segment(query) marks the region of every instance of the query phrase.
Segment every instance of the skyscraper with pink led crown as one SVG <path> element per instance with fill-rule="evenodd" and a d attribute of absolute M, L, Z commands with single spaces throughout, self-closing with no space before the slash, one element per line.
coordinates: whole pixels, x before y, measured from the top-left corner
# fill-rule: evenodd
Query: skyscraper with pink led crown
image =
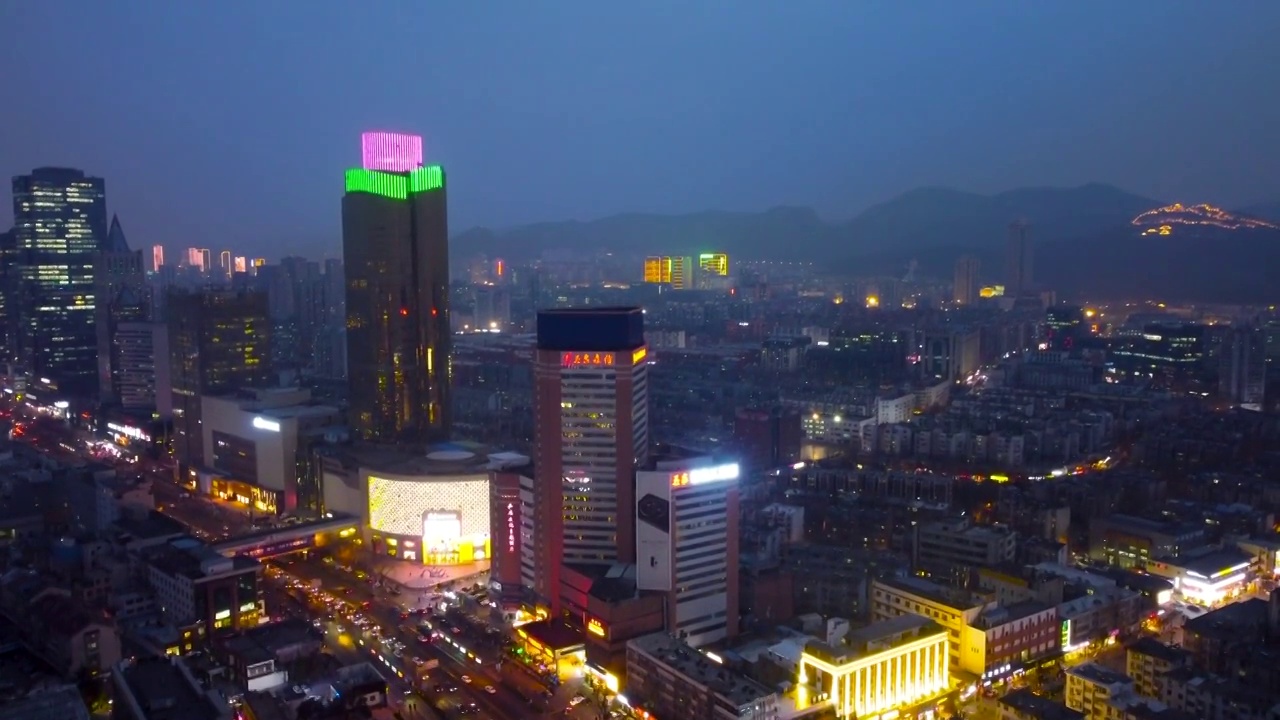
<path fill-rule="evenodd" d="M 346 170 L 342 207 L 344 264 L 346 277 L 347 341 L 350 421 L 354 434 L 362 441 L 417 445 L 448 439 L 451 424 L 449 355 L 450 344 L 447 202 L 444 170 L 438 165 L 425 165 L 422 136 L 373 130 L 362 135 L 362 167 Z"/>

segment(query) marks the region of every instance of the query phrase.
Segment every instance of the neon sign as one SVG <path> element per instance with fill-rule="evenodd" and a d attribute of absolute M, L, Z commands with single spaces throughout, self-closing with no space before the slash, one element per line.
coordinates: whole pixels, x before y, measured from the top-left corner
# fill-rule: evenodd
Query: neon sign
<path fill-rule="evenodd" d="M 611 367 L 615 365 L 615 353 L 581 353 L 567 352 L 562 354 L 561 361 L 562 367 Z"/>
<path fill-rule="evenodd" d="M 139 429 L 129 426 L 112 423 L 107 424 L 108 429 L 124 436 L 140 441 L 149 442 L 151 438 L 146 433 Z"/>
<path fill-rule="evenodd" d="M 282 430 L 279 422 L 259 416 L 255 416 L 252 421 L 252 426 L 257 429 L 278 433 Z"/>
<path fill-rule="evenodd" d="M 516 546 L 516 537 L 514 504 L 510 502 L 507 505 L 508 550 L 514 554 Z"/>
<path fill-rule="evenodd" d="M 638 364 L 647 357 L 647 347 L 642 347 L 632 352 L 632 365 Z"/>
<path fill-rule="evenodd" d="M 592 634 L 602 637 L 606 637 L 606 631 L 601 622 L 598 619 L 592 618 L 588 620 L 587 626 L 587 630 Z"/>
<path fill-rule="evenodd" d="M 375 131 L 362 133 L 362 169 L 396 172 L 407 172 L 422 165 L 424 157 L 422 136 L 394 132 Z"/>
<path fill-rule="evenodd" d="M 671 475 L 671 487 L 679 487 L 711 483 L 738 479 L 740 471 L 738 463 L 732 463 L 713 467 L 693 469 L 685 472 L 675 473 Z"/>

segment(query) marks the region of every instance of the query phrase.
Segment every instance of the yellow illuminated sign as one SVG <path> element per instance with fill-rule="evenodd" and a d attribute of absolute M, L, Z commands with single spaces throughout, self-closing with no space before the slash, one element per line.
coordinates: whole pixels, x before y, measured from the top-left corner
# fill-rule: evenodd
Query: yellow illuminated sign
<path fill-rule="evenodd" d="M 606 637 L 606 630 L 600 621 L 594 618 L 588 619 L 587 630 L 592 634 L 602 637 Z"/>
<path fill-rule="evenodd" d="M 647 347 L 642 347 L 632 352 L 632 365 L 638 364 L 647 357 Z"/>
<path fill-rule="evenodd" d="M 611 367 L 615 365 L 615 353 L 581 353 L 567 352 L 562 354 L 561 362 L 563 367 L 598 366 Z"/>
<path fill-rule="evenodd" d="M 728 276 L 728 258 L 727 254 L 721 253 L 702 253 L 699 257 L 699 264 L 702 270 L 710 274 L 721 276 Z"/>

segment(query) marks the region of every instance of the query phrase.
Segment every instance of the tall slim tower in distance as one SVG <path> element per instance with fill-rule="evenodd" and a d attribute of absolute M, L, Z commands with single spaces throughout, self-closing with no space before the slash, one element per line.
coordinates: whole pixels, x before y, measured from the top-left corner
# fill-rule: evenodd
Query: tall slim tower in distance
<path fill-rule="evenodd" d="M 151 253 L 152 259 L 152 263 L 151 272 L 159 272 L 164 265 L 164 245 L 157 244 L 152 247 Z"/>
<path fill-rule="evenodd" d="M 537 315 L 537 343 L 534 367 L 535 457 L 531 555 L 524 563 L 532 568 L 526 584 L 555 610 L 559 611 L 561 564 L 600 565 L 635 562 L 635 468 L 648 461 L 650 451 L 648 378 L 642 309 L 635 307 L 543 310 Z"/>
<path fill-rule="evenodd" d="M 1263 329 L 1249 325 L 1230 328 L 1225 335 L 1219 353 L 1219 392 L 1231 402 L 1246 410 L 1261 411 L 1265 404 L 1266 376 L 1266 338 Z"/>
<path fill-rule="evenodd" d="M 979 261 L 973 256 L 962 256 L 956 261 L 954 273 L 953 300 L 956 304 L 967 305 L 972 304 L 977 298 L 979 289 L 978 284 Z"/>
<path fill-rule="evenodd" d="M 28 175 L 13 178 L 14 234 L 18 291 L 14 305 L 17 313 L 16 344 L 21 368 L 31 377 L 55 384 L 60 392 L 88 396 L 96 392 L 98 375 L 95 322 L 94 255 L 106 247 L 107 231 L 104 181 L 74 169 L 38 168 Z"/>
<path fill-rule="evenodd" d="M 95 319 L 97 338 L 97 357 L 99 377 L 99 399 L 105 402 L 113 402 L 119 399 L 118 382 L 121 368 L 117 330 L 124 323 L 145 322 L 151 319 L 151 305 L 145 274 L 142 251 L 130 249 L 118 217 L 112 216 L 106 247 L 96 254 L 94 260 Z"/>
<path fill-rule="evenodd" d="M 1006 295 L 1018 299 L 1031 290 L 1033 281 L 1033 248 L 1030 233 L 1030 224 L 1025 220 L 1017 220 L 1009 225 L 1006 255 Z"/>
<path fill-rule="evenodd" d="M 362 136 L 363 166 L 346 172 L 342 209 L 350 421 L 354 435 L 361 441 L 422 444 L 448 439 L 451 430 L 449 282 L 447 205 L 444 169 L 437 165 L 424 166 L 421 136 L 372 131 Z"/>
<path fill-rule="evenodd" d="M 18 279 L 15 266 L 17 255 L 14 233 L 10 231 L 0 232 L 0 363 L 7 363 L 13 359 L 14 347 L 16 313 L 15 302 L 18 295 L 17 289 Z"/>

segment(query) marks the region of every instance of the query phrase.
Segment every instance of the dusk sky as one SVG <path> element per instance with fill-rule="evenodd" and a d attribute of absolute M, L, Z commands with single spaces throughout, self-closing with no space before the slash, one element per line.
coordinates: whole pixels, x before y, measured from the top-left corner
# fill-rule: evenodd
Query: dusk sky
<path fill-rule="evenodd" d="M 449 171 L 451 229 L 602 216 L 629 211 L 759 210 L 782 204 L 814 206 L 827 219 L 847 219 L 870 204 L 926 184 L 989 192 L 1027 185 L 1069 185 L 1098 180 L 1161 199 L 1234 205 L 1280 198 L 1280 84 L 1280 2 L 1269 0 L 1085 2 L 884 2 L 849 0 L 680 2 L 518 1 L 229 2 L 9 0 L 0 4 L 0 175 L 13 176 L 43 165 L 74 166 L 106 178 L 110 211 L 118 212 L 133 246 L 228 248 L 252 255 L 337 255 L 343 169 L 358 165 L 362 129 L 404 130 L 424 135 L 429 159 Z M 7 183 L 0 204 L 0 228 L 13 219 Z"/>

